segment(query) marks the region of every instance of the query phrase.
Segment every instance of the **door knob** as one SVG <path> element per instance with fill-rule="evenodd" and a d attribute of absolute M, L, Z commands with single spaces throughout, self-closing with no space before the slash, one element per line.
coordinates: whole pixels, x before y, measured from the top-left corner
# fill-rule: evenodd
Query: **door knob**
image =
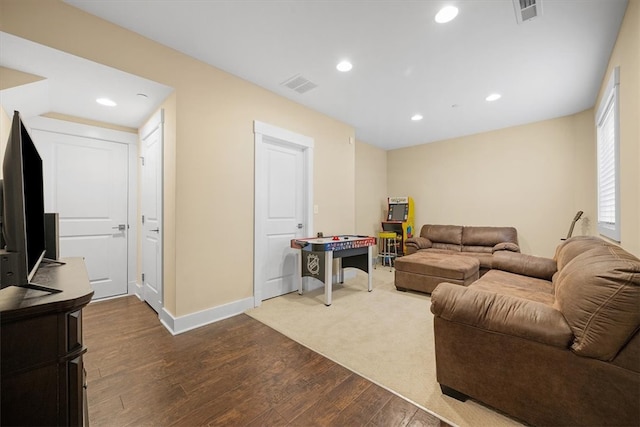
<path fill-rule="evenodd" d="M 113 229 L 117 229 L 119 231 L 125 231 L 126 229 L 126 224 L 120 224 L 117 226 L 111 228 Z"/>
<path fill-rule="evenodd" d="M 152 229 L 148 231 L 153 232 L 159 233 L 159 228 L 155 228 L 157 229 Z"/>
<path fill-rule="evenodd" d="M 302 229 L 303 228 L 303 224 L 302 223 L 298 223 L 297 226 L 298 229 Z"/>

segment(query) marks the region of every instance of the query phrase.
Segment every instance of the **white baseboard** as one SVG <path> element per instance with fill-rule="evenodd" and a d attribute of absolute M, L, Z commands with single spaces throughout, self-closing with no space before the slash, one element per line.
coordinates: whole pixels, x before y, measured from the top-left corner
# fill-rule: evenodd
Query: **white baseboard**
<path fill-rule="evenodd" d="M 140 300 L 144 300 L 143 297 L 143 289 L 141 284 L 137 282 L 130 282 L 128 288 L 128 294 L 131 295 L 136 295 Z"/>
<path fill-rule="evenodd" d="M 231 317 L 243 313 L 249 309 L 254 308 L 254 297 L 247 298 L 182 316 L 175 317 L 163 307 L 159 314 L 160 321 L 171 334 L 175 335 Z M 308 280 L 303 289 L 306 291 L 323 286 L 319 281 L 313 280 Z M 352 279 L 356 276 L 356 272 L 351 269 L 344 271 L 344 280 Z M 143 301 L 142 287 L 140 284 L 136 283 L 134 294 Z M 333 275 L 333 283 L 337 283 L 337 275 Z"/>
<path fill-rule="evenodd" d="M 161 323 L 174 335 L 178 334 L 215 322 L 243 313 L 247 310 L 254 307 L 254 299 L 251 297 L 240 300 L 182 316 L 175 317 L 163 308 L 159 314 Z"/>

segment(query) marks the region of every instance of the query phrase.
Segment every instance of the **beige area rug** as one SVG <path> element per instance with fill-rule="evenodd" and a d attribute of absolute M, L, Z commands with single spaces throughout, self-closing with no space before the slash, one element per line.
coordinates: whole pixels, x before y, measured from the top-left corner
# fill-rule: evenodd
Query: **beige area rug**
<path fill-rule="evenodd" d="M 248 315 L 282 333 L 290 338 L 407 399 L 451 423 L 462 427 L 471 426 L 511 426 L 520 425 L 515 421 L 471 400 L 463 403 L 442 394 L 436 379 L 433 337 L 433 317 L 430 311 L 430 297 L 425 294 L 397 291 L 394 286 L 394 273 L 387 268 L 378 267 L 373 273 L 373 292 L 367 293 L 366 274 L 358 270 L 355 278 L 345 281 L 344 285 L 334 285 L 332 306 L 325 307 L 323 288 L 310 291 L 301 296 L 295 292 L 264 301 L 260 307 L 247 311 Z"/>

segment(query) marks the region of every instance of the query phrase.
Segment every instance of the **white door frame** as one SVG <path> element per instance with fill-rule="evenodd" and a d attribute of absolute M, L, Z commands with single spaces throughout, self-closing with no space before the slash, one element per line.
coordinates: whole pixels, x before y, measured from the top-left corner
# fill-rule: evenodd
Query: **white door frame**
<path fill-rule="evenodd" d="M 163 211 L 164 207 L 164 109 L 160 109 L 147 121 L 139 131 L 140 145 L 141 150 L 145 139 L 159 127 L 161 131 L 159 143 L 160 145 L 160 153 L 158 161 L 158 166 L 162 179 L 160 179 L 158 192 L 157 196 L 159 200 L 158 224 L 160 229 L 158 235 L 158 243 L 160 247 L 160 255 L 157 278 L 158 282 L 158 293 L 160 304 L 158 315 L 160 315 L 164 306 L 164 227 L 163 223 L 164 213 Z M 144 280 L 138 287 L 137 285 L 138 297 L 145 302 L 144 291 Z M 142 272 L 144 270 L 144 256 L 142 256 L 141 263 Z M 141 233 L 144 233 L 144 226 L 142 226 Z M 145 190 L 141 186 L 141 193 Z M 140 197 L 142 200 L 142 193 Z"/>
<path fill-rule="evenodd" d="M 128 195 L 127 222 L 128 226 L 127 237 L 127 294 L 131 295 L 136 293 L 137 249 L 137 223 L 136 219 L 137 203 L 136 195 L 137 175 L 138 135 L 127 132 L 62 120 L 39 116 L 35 116 L 25 120 L 30 129 L 84 137 L 126 144 L 128 151 Z"/>
<path fill-rule="evenodd" d="M 267 200 L 266 194 L 258 194 L 259 183 L 263 178 L 265 172 L 264 168 L 265 154 L 263 136 L 275 139 L 280 143 L 298 148 L 303 151 L 304 171 L 304 215 L 305 227 L 310 235 L 313 235 L 313 211 L 312 207 L 313 199 L 313 148 L 314 142 L 312 138 L 302 135 L 271 125 L 258 121 L 254 121 L 254 148 L 255 152 L 254 175 L 254 307 L 260 306 L 262 301 L 262 288 L 266 274 L 263 270 L 264 261 L 267 249 L 264 235 L 266 227 L 265 222 L 267 208 L 266 204 Z"/>

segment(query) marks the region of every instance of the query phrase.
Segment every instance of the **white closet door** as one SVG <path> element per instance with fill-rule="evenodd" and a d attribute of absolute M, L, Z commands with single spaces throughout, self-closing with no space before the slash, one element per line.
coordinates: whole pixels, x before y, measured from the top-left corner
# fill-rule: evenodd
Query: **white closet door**
<path fill-rule="evenodd" d="M 31 130 L 32 136 L 43 159 L 45 178 L 45 202 L 46 212 L 59 212 L 60 257 L 84 257 L 95 299 L 119 295 L 128 293 L 128 250 L 127 246 L 128 224 L 128 144 L 43 130 Z"/>

